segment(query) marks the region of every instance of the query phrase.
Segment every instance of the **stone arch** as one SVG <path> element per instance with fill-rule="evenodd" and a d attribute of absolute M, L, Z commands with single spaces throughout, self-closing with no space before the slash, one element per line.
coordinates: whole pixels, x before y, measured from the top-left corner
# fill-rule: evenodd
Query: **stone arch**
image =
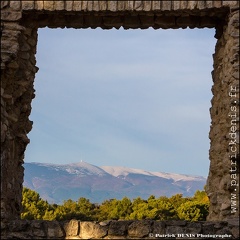
<path fill-rule="evenodd" d="M 237 145 L 239 137 L 239 104 L 237 100 L 239 93 L 239 1 L 233 1 L 1 1 L 1 72 L 1 192 L 1 214 L 2 220 L 19 219 L 21 210 L 21 195 L 24 171 L 23 166 L 24 152 L 29 140 L 26 134 L 32 129 L 32 123 L 28 118 L 31 111 L 31 100 L 35 97 L 33 85 L 35 74 L 38 70 L 35 59 L 37 40 L 37 29 L 43 27 L 58 28 L 95 28 L 100 27 L 104 29 L 119 28 L 131 29 L 138 28 L 145 29 L 151 27 L 155 29 L 180 28 L 202 28 L 207 27 L 216 29 L 215 37 L 218 39 L 213 57 L 214 61 L 214 69 L 212 73 L 213 81 L 212 93 L 214 94 L 210 111 L 212 122 L 209 136 L 211 141 L 209 154 L 210 158 L 210 166 L 206 189 L 210 199 L 210 212 L 207 220 L 224 220 L 238 216 L 239 211 L 233 203 L 239 199 L 232 199 L 231 196 L 238 196 L 238 170 L 239 150 Z"/>

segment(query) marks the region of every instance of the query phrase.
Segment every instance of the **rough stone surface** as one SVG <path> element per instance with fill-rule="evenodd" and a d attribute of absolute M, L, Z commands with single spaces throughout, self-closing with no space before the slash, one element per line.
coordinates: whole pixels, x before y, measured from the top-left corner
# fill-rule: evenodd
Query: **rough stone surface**
<path fill-rule="evenodd" d="M 108 226 L 102 226 L 99 224 L 95 222 L 80 222 L 80 237 L 84 239 L 95 238 L 102 238 L 106 236 L 107 236 L 107 232 Z"/>
<path fill-rule="evenodd" d="M 185 225 L 175 223 L 175 225 L 168 221 L 155 221 L 151 220 L 135 221 L 117 221 L 113 220 L 108 222 L 108 224 L 102 226 L 101 223 L 95 222 L 83 222 L 76 220 L 67 221 L 61 222 L 36 220 L 32 221 L 20 220 L 16 220 L 11 223 L 6 223 L 4 229 L 2 226 L 2 239 L 11 239 L 15 238 L 22 239 L 139 239 L 143 238 L 150 239 L 160 238 L 163 239 L 169 239 L 171 235 L 175 240 L 178 234 L 185 234 L 185 237 L 192 235 L 199 236 L 197 239 L 213 239 L 211 238 L 206 238 L 206 235 L 221 235 L 225 237 L 221 239 L 238 239 L 239 235 L 239 231 L 237 231 L 238 226 L 229 222 L 185 222 Z M 183 235 L 180 239 L 185 239 Z M 220 239 L 214 236 L 214 239 Z M 188 237 L 186 239 L 193 239 Z M 203 235 L 203 237 L 199 237 Z"/>
<path fill-rule="evenodd" d="M 140 238 L 147 237 L 150 232 L 152 232 L 151 229 L 151 227 L 152 221 L 144 220 L 142 221 L 135 221 L 129 225 L 131 226 L 128 227 L 128 235 L 133 238 Z"/>
<path fill-rule="evenodd" d="M 237 206 L 238 202 L 239 187 L 237 186 L 239 183 L 239 166 L 237 162 L 239 161 L 239 135 L 239 106 L 233 104 L 239 97 L 239 81 L 235 78 L 231 76 L 239 75 L 239 11 L 234 11 L 227 16 L 228 23 L 221 28 L 222 33 L 218 40 L 215 48 L 214 61 L 214 69 L 212 73 L 214 84 L 212 88 L 213 97 L 212 100 L 212 106 L 210 110 L 212 121 L 209 136 L 211 140 L 210 157 L 210 169 L 207 184 L 207 190 L 210 200 L 210 211 L 208 219 L 215 220 L 231 218 L 231 216 L 237 216 L 239 211 Z M 238 36 L 237 38 L 234 33 Z"/>
<path fill-rule="evenodd" d="M 75 220 L 71 220 L 71 221 L 66 223 L 65 225 L 64 223 L 64 229 L 66 233 L 66 236 L 77 236 L 79 233 L 79 221 Z"/>
<path fill-rule="evenodd" d="M 21 208 L 22 187 L 24 170 L 22 166 L 26 147 L 29 142 L 27 135 L 32 127 L 32 123 L 29 119 L 31 108 L 31 101 L 35 97 L 33 85 L 35 75 L 38 70 L 35 59 L 37 40 L 37 28 L 47 26 L 53 28 L 61 27 L 86 28 L 95 28 L 100 27 L 104 29 L 119 28 L 132 29 L 139 28 L 143 29 L 151 27 L 155 29 L 182 28 L 197 28 L 210 27 L 216 29 L 217 42 L 213 56 L 214 61 L 212 75 L 213 81 L 211 107 L 210 112 L 212 118 L 209 136 L 211 142 L 209 151 L 210 167 L 206 190 L 210 199 L 210 212 L 207 221 L 223 220 L 227 221 L 238 216 L 239 190 L 239 99 L 239 1 L 1 1 L 1 138 L 1 216 L 3 229 L 8 229 L 14 238 L 26 238 L 34 234 L 40 238 L 55 236 L 61 238 L 66 234 L 73 234 L 78 237 L 80 231 L 76 222 L 71 222 L 70 230 L 64 230 L 64 226 L 45 222 L 39 225 L 33 222 L 12 222 L 20 218 Z M 123 224 L 118 232 L 121 237 L 125 237 L 125 226 L 131 236 L 144 237 L 147 231 L 154 226 L 159 228 L 161 232 L 167 232 L 176 231 L 176 227 L 185 229 L 189 226 L 178 224 L 164 226 L 160 224 L 146 225 L 139 223 L 141 227 L 141 235 L 136 229 L 136 223 L 127 226 Z M 105 226 L 95 223 L 89 224 L 85 223 L 81 225 L 95 230 L 104 236 L 106 228 L 110 228 L 111 235 L 114 231 L 115 222 Z M 207 223 L 195 228 L 202 232 L 216 232 L 216 226 Z M 233 225 L 224 225 L 223 229 L 227 228 L 236 236 L 237 226 Z M 30 225 L 33 227 L 28 231 Z"/>
<path fill-rule="evenodd" d="M 111 221 L 108 232 L 109 237 L 110 236 L 126 236 L 127 234 L 128 224 L 129 226 L 130 221 Z"/>

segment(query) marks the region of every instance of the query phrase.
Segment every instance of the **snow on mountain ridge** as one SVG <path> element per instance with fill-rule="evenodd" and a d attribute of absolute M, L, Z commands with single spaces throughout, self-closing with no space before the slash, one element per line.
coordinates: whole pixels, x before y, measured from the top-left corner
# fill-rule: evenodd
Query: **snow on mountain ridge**
<path fill-rule="evenodd" d="M 103 166 L 99 167 L 83 161 L 80 162 L 67 164 L 62 164 L 42 163 L 38 163 L 34 162 L 34 164 L 36 164 L 40 166 L 45 166 L 49 167 L 58 171 L 61 170 L 61 171 L 65 171 L 71 174 L 82 175 L 96 175 L 103 176 L 109 174 L 115 177 L 117 177 L 121 176 L 125 177 L 129 174 L 140 174 L 148 176 L 154 176 L 163 178 L 168 179 L 173 179 L 175 182 L 180 181 L 193 181 L 191 180 L 200 181 L 205 180 L 205 178 L 201 176 L 188 175 L 184 174 L 169 173 L 159 172 L 153 172 L 135 168 L 131 168 L 118 166 Z"/>
<path fill-rule="evenodd" d="M 41 166 L 51 168 L 56 170 L 59 171 L 59 170 L 68 172 L 69 174 L 84 175 L 97 175 L 102 176 L 108 174 L 102 169 L 94 165 L 82 161 L 77 163 L 63 164 L 57 164 L 47 163 L 43 163 L 31 162 L 39 166 Z"/>
<path fill-rule="evenodd" d="M 156 172 L 147 171 L 139 169 L 123 167 L 101 166 L 103 167 L 100 167 L 110 174 L 116 177 L 120 176 L 124 176 L 125 177 L 129 174 L 141 174 L 149 176 L 155 176 L 164 178 L 169 179 L 173 179 L 174 181 L 178 181 L 183 180 L 181 181 L 198 180 L 200 181 L 206 178 L 200 176 L 196 176 L 181 174 L 170 173 Z"/>

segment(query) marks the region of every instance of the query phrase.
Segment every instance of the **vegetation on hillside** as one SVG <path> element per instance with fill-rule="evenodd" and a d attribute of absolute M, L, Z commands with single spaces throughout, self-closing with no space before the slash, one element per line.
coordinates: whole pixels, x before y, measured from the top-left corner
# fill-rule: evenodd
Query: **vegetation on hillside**
<path fill-rule="evenodd" d="M 143 219 L 164 220 L 179 220 L 179 219 L 191 221 L 195 221 L 206 220 L 207 215 L 208 215 L 209 201 L 205 191 L 196 191 L 193 197 L 183 197 L 182 194 L 177 194 L 169 198 L 164 196 L 157 198 L 152 195 L 146 200 L 142 199 L 139 197 L 131 201 L 129 198 L 125 197 L 122 200 L 112 199 L 104 201 L 101 205 L 93 204 L 87 199 L 82 197 L 75 201 L 70 199 L 66 201 L 61 205 L 53 204 L 49 204 L 47 201 L 43 200 L 37 192 L 24 187 L 23 192 L 22 208 L 21 218 L 31 220 L 35 219 L 52 220 L 65 220 L 76 219 L 86 221 L 101 221 L 114 219 L 115 220 L 139 220 Z"/>

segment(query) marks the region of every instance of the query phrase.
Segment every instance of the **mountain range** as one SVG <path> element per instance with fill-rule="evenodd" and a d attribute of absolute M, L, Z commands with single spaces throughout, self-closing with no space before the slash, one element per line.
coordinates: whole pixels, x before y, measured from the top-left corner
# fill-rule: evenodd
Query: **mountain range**
<path fill-rule="evenodd" d="M 24 164 L 24 186 L 36 191 L 41 195 L 39 196 L 50 203 L 62 204 L 64 200 L 71 199 L 75 201 L 82 197 L 89 199 L 93 203 L 100 203 L 105 200 L 114 198 L 121 199 L 126 196 L 131 199 L 138 197 L 146 199 L 151 195 L 158 197 L 163 196 L 169 197 L 178 193 L 180 193 L 184 196 L 193 196 L 196 190 L 203 190 L 206 181 L 206 177 L 180 174 L 157 172 L 152 172 L 138 169 L 123 167 L 105 166 L 99 167 L 82 161 L 77 163 L 63 164 L 52 164 L 32 162 Z"/>

